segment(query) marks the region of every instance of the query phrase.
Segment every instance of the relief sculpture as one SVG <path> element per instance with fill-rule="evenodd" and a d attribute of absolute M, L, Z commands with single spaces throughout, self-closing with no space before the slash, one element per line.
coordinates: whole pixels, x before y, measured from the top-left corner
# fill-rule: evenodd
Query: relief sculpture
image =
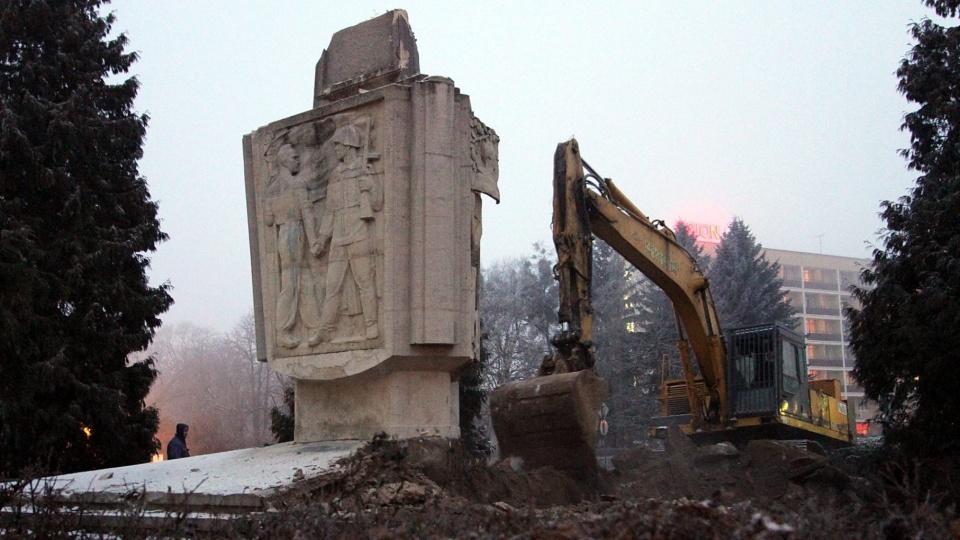
<path fill-rule="evenodd" d="M 307 327 L 317 327 L 319 321 L 318 298 L 310 265 L 308 246 L 315 238 L 315 222 L 307 187 L 301 172 L 301 156 L 292 144 L 281 145 L 275 156 L 277 173 L 268 187 L 264 203 L 264 221 L 271 229 L 276 248 L 278 266 L 279 282 L 275 312 L 277 333 L 276 342 L 281 347 L 289 349 L 297 347 L 301 340 L 293 333 L 299 318 Z"/>
<path fill-rule="evenodd" d="M 479 268 L 479 260 L 480 238 L 482 234 L 482 201 L 480 194 L 486 194 L 499 203 L 500 195 L 498 184 L 499 174 L 498 151 L 499 138 L 494 130 L 485 125 L 477 117 L 471 117 L 470 160 L 473 174 L 472 178 L 471 189 L 474 193 L 474 210 L 471 230 L 472 266 Z"/>
<path fill-rule="evenodd" d="M 373 339 L 379 336 L 378 310 L 373 233 L 375 214 L 382 209 L 383 199 L 382 187 L 376 178 L 372 162 L 380 156 L 370 151 L 371 122 L 362 120 L 340 126 L 332 137 L 336 158 L 336 165 L 327 188 L 326 205 L 320 231 L 319 242 L 315 249 L 317 256 L 326 253 L 328 262 L 318 342 L 331 340 L 338 321 L 341 305 L 351 298 L 351 291 L 357 291 L 364 326 L 362 335 L 340 337 L 339 340 Z"/>
<path fill-rule="evenodd" d="M 494 130 L 487 126 L 476 117 L 472 117 L 470 122 L 471 134 L 470 156 L 471 164 L 474 174 L 472 189 L 477 192 L 487 194 L 499 203 L 500 197 L 498 185 L 499 172 L 498 151 L 499 138 Z"/>
<path fill-rule="evenodd" d="M 382 188 L 373 165 L 380 155 L 372 151 L 373 119 L 343 116 L 298 126 L 276 135 L 264 152 L 270 165 L 270 180 L 263 194 L 263 223 L 268 226 L 268 251 L 274 252 L 275 320 L 275 343 L 282 349 L 314 348 L 324 344 L 362 341 L 379 337 L 379 324 L 376 278 L 375 219 L 383 204 Z M 350 323 L 362 317 L 362 325 Z"/>
<path fill-rule="evenodd" d="M 480 267 L 480 245 L 482 233 L 482 194 L 486 194 L 499 203 L 500 195 L 498 185 L 499 173 L 498 150 L 499 138 L 494 130 L 488 127 L 476 117 L 471 116 L 470 125 L 470 146 L 471 188 L 474 200 L 471 224 L 471 266 L 474 276 L 474 306 L 479 309 L 481 272 Z M 480 336 L 479 310 L 474 315 L 474 336 Z M 480 342 L 478 338 L 474 343 L 474 358 L 480 358 Z"/>

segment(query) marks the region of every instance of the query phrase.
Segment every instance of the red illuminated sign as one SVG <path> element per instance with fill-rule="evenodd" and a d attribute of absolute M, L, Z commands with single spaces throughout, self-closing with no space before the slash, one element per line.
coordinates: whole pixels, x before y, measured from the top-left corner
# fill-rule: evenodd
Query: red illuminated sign
<path fill-rule="evenodd" d="M 685 223 L 688 231 L 691 235 L 695 237 L 696 241 L 702 243 L 707 243 L 716 244 L 720 243 L 722 234 L 722 229 L 720 226 L 712 224 L 692 223 Z"/>

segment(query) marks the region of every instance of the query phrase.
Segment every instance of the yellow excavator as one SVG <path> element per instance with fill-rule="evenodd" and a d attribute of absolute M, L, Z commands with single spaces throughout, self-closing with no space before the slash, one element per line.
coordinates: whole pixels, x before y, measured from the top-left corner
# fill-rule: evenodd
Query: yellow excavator
<path fill-rule="evenodd" d="M 559 260 L 554 269 L 560 292 L 559 313 L 560 331 L 551 340 L 555 353 L 544 359 L 536 378 L 504 384 L 491 393 L 490 404 L 494 429 L 502 458 L 519 458 L 526 469 L 547 466 L 588 474 L 596 470 L 595 450 L 600 410 L 609 385 L 595 373 L 596 356 L 593 341 L 591 299 L 592 245 L 594 235 L 608 244 L 667 294 L 672 303 L 680 337 L 678 344 L 683 378 L 663 378 L 660 389 L 661 416 L 652 420 L 654 433 L 675 424 L 699 445 L 727 441 L 740 445 L 754 439 L 814 441 L 827 448 L 851 445 L 855 431 L 836 380 L 809 381 L 803 338 L 782 325 L 770 324 L 722 332 L 707 281 L 695 259 L 677 242 L 674 233 L 660 221 L 650 220 L 608 179 L 602 178 L 582 159 L 575 139 L 558 145 L 554 160 L 553 237 Z"/>

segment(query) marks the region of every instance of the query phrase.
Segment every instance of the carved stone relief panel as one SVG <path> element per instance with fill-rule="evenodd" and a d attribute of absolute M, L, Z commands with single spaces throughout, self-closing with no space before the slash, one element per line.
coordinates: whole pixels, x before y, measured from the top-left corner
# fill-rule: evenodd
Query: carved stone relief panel
<path fill-rule="evenodd" d="M 470 143 L 470 155 L 474 177 L 472 185 L 473 190 L 490 196 L 499 203 L 500 195 L 498 185 L 499 172 L 498 153 L 499 138 L 494 130 L 486 125 L 473 115 L 470 120 L 471 139 Z"/>
<path fill-rule="evenodd" d="M 273 336 L 273 356 L 277 357 L 379 347 L 381 343 L 380 281 L 377 276 L 382 270 L 382 250 L 378 248 L 382 236 L 383 174 L 377 142 L 377 121 L 373 113 L 352 113 L 337 115 L 277 131 L 260 144 L 262 158 L 266 164 L 266 182 L 259 188 L 260 234 L 265 266 L 263 290 L 267 332 Z"/>
<path fill-rule="evenodd" d="M 482 202 L 481 193 L 489 196 L 499 203 L 500 195 L 498 184 L 499 174 L 498 151 L 499 138 L 494 130 L 487 126 L 476 117 L 471 115 L 470 122 L 470 160 L 472 173 L 471 188 L 474 193 L 474 207 L 471 231 L 471 265 L 479 270 L 480 262 L 480 241 L 482 233 Z"/>

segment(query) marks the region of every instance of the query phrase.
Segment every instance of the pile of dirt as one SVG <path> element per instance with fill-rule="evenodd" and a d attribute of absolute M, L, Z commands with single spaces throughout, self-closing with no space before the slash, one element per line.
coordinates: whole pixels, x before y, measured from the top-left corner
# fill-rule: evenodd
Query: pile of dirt
<path fill-rule="evenodd" d="M 435 503 L 444 498 L 459 504 L 478 503 L 541 507 L 574 504 L 598 495 L 596 485 L 579 483 L 568 475 L 549 467 L 527 472 L 513 470 L 506 460 L 492 467 L 470 458 L 456 441 L 437 438 L 427 438 L 399 441 L 378 437 L 350 456 L 338 462 L 335 468 L 323 475 L 304 481 L 275 501 L 275 505 L 286 506 L 307 500 L 325 505 L 335 512 L 348 513 L 379 506 Z"/>
<path fill-rule="evenodd" d="M 530 471 L 515 470 L 508 459 L 492 465 L 472 462 L 458 445 L 442 439 L 394 440 L 379 437 L 320 478 L 304 479 L 294 491 L 274 501 L 274 510 L 250 521 L 238 522 L 227 537 L 272 538 L 356 538 L 460 537 L 469 538 L 838 538 L 908 537 L 919 530 L 932 537 L 960 538 L 960 521 L 950 512 L 935 511 L 928 505 L 910 512 L 872 507 L 864 503 L 865 486 L 817 453 L 771 441 L 754 441 L 741 450 L 727 444 L 698 448 L 677 430 L 669 432 L 663 453 L 637 448 L 614 457 L 615 470 L 602 472 L 595 483 L 583 483 L 549 467 Z"/>
<path fill-rule="evenodd" d="M 307 499 L 341 515 L 390 505 L 435 504 L 442 500 L 459 504 L 489 504 L 512 508 L 539 508 L 577 504 L 585 501 L 690 500 L 729 505 L 747 501 L 805 501 L 811 497 L 841 501 L 855 498 L 855 482 L 846 474 L 832 465 L 825 456 L 799 448 L 771 441 L 752 441 L 742 451 L 727 443 L 700 448 L 677 430 L 669 430 L 665 442 L 666 452 L 656 452 L 640 447 L 613 457 L 614 471 L 603 471 L 594 482 L 586 482 L 549 467 L 524 472 L 507 459 L 493 465 L 472 461 L 458 444 L 444 439 L 432 438 L 398 441 L 379 436 L 326 474 L 303 482 L 275 503 L 282 506 Z"/>
<path fill-rule="evenodd" d="M 751 441 L 742 451 L 727 442 L 699 448 L 676 428 L 667 431 L 664 452 L 655 452 L 642 447 L 625 452 L 613 458 L 615 469 L 611 483 L 616 495 L 665 499 L 687 498 L 697 500 L 709 499 L 725 503 L 753 500 L 782 501 L 792 497 L 801 499 L 812 495 L 825 499 L 842 500 L 854 497 L 855 484 L 849 475 L 832 465 L 826 456 L 792 445 L 766 440 Z"/>
<path fill-rule="evenodd" d="M 701 501 L 676 500 L 601 501 L 541 508 L 515 507 L 504 503 L 484 504 L 444 498 L 428 504 L 383 506 L 352 513 L 330 513 L 323 507 L 301 505 L 238 528 L 222 536 L 264 539 L 345 538 L 397 539 L 404 538 L 548 539 L 553 540 L 591 538 L 838 538 L 844 534 L 806 534 L 814 529 L 789 515 L 774 512 L 745 503 L 727 507 Z"/>

